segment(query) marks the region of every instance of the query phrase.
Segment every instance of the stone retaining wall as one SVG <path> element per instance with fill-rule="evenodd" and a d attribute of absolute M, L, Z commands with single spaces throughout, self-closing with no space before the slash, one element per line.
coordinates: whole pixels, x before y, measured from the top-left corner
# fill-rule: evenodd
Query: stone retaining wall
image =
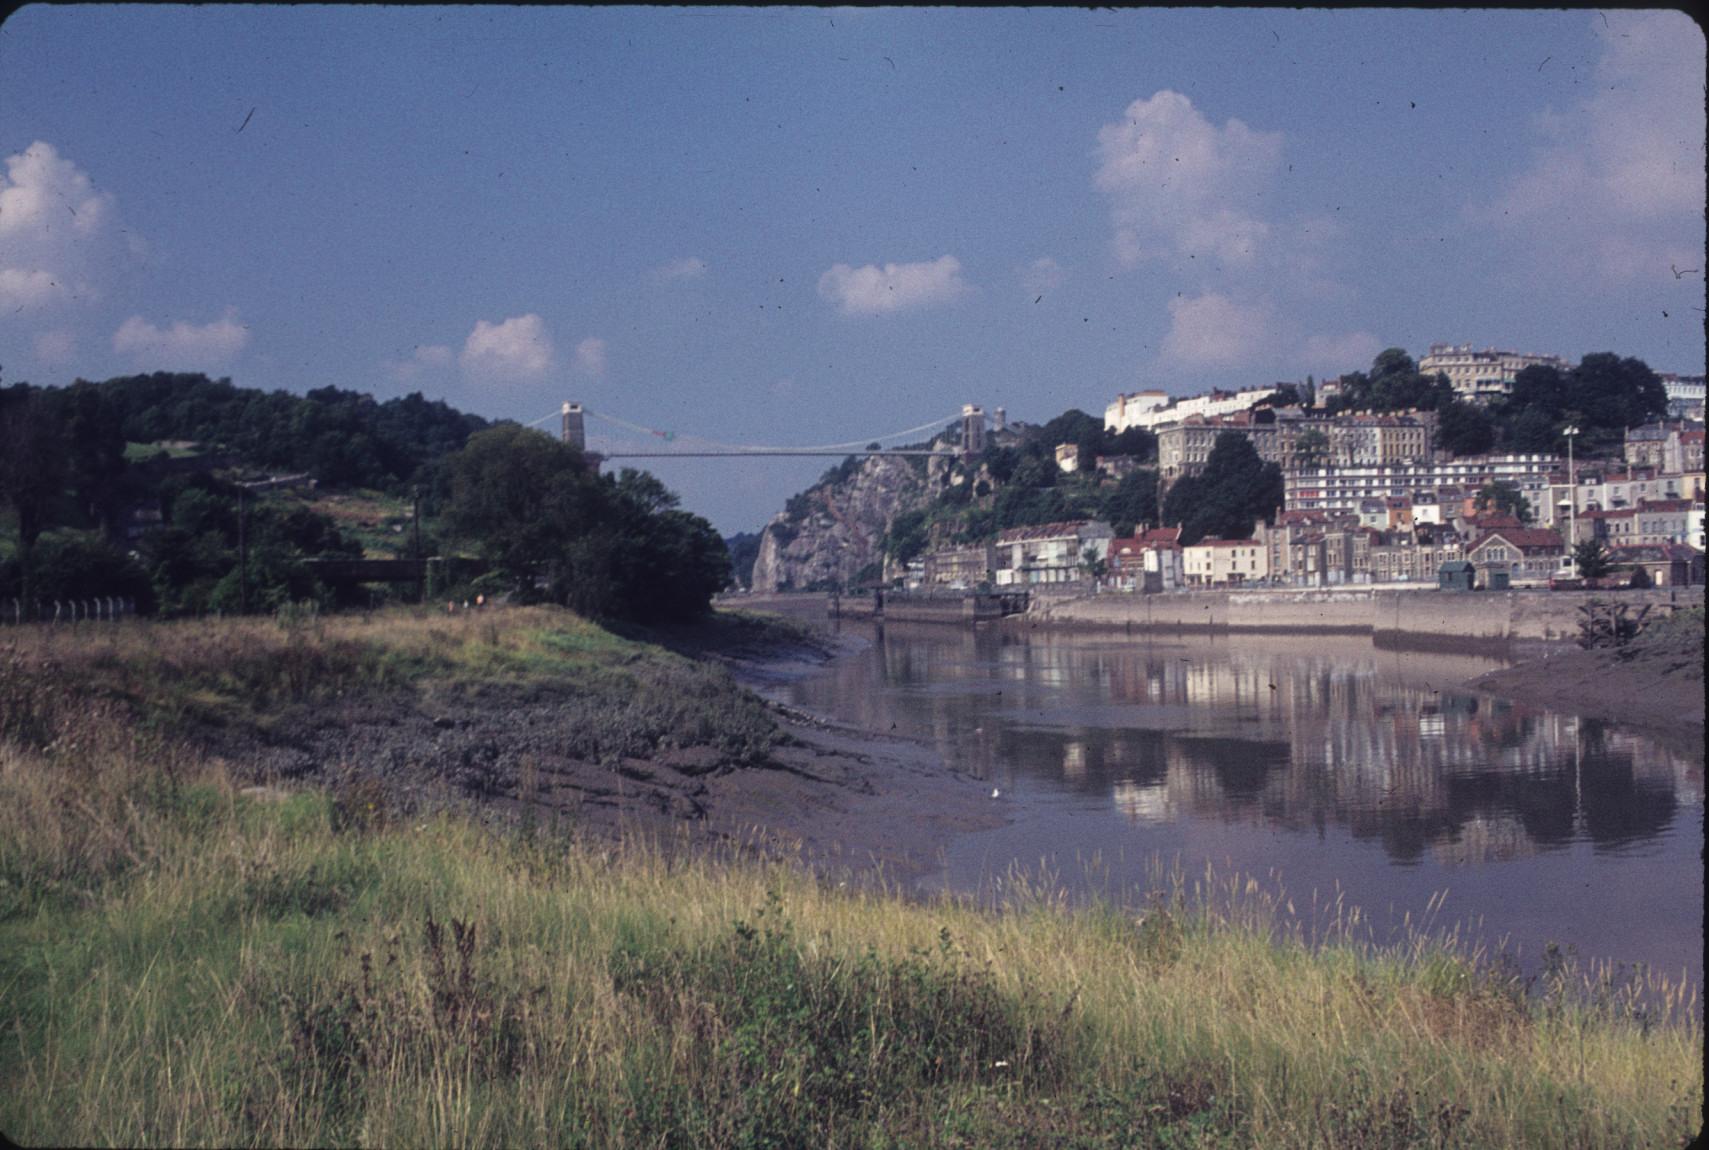
<path fill-rule="evenodd" d="M 1506 591 L 1496 592 L 1401 591 L 1351 588 L 1318 590 L 1269 590 L 1143 594 L 1107 593 L 1073 598 L 1052 596 L 1034 599 L 1027 621 L 1070 626 L 1189 631 L 1295 631 L 1411 635 L 1485 641 L 1572 639 L 1578 632 L 1579 606 L 1592 600 L 1688 605 L 1703 603 L 1702 589 L 1601 592 Z"/>

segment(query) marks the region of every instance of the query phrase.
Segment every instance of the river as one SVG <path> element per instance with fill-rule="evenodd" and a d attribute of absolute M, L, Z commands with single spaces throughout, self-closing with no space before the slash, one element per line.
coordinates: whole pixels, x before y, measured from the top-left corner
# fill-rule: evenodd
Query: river
<path fill-rule="evenodd" d="M 1512 661 L 1498 656 L 1392 650 L 1349 636 L 1102 636 L 1025 628 L 843 623 L 867 645 L 783 690 L 796 706 L 932 744 L 950 766 L 989 782 L 1007 824 L 944 841 L 924 888 L 988 894 L 1020 869 L 1082 893 L 1093 887 L 1133 898 L 1157 863 L 1252 878 L 1291 901 L 1303 920 L 1334 899 L 1362 908 L 1378 941 L 1392 940 L 1420 921 L 1507 952 L 1533 971 L 1547 942 L 1575 948 L 1581 959 L 1641 964 L 1699 987 L 1703 969 L 1703 752 L 1613 725 L 1471 693 L 1464 682 Z"/>

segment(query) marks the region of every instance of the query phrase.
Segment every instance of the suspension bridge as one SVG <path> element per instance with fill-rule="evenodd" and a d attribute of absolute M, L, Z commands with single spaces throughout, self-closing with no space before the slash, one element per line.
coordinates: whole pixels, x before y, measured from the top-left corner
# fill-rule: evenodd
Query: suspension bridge
<path fill-rule="evenodd" d="M 724 443 L 633 423 L 609 414 L 593 411 L 578 403 L 564 402 L 560 410 L 525 424 L 536 428 L 554 418 L 560 419 L 560 438 L 586 455 L 594 464 L 609 459 L 662 458 L 737 458 L 869 455 L 876 456 L 967 458 L 984 450 L 988 417 L 981 406 L 968 404 L 959 412 L 907 429 L 847 442 L 806 446 L 774 446 Z M 679 446 L 666 449 L 621 448 L 607 451 L 589 451 L 585 423 L 589 417 Z M 957 448 L 883 447 L 882 441 L 900 439 L 958 423 L 961 429 Z M 999 430 L 1007 426 L 1004 409 L 995 409 L 993 422 Z"/>

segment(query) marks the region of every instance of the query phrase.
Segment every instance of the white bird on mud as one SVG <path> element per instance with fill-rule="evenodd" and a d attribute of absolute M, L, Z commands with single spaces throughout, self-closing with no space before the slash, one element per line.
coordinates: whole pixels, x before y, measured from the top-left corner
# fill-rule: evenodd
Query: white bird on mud
<path fill-rule="evenodd" d="M 991 799 L 998 799 L 1001 793 L 999 789 L 994 787 L 991 793 Z"/>

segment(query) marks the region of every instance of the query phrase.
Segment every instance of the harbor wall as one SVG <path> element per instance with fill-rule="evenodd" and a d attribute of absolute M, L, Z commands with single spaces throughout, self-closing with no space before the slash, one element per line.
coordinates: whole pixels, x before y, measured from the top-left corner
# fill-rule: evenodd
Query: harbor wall
<path fill-rule="evenodd" d="M 1626 602 L 1635 610 L 1647 602 L 1658 606 L 1702 604 L 1703 590 L 1685 588 L 1611 593 L 1605 592 L 1385 590 L 1356 589 L 1208 591 L 1145 595 L 1119 593 L 1035 596 L 1025 619 L 1030 623 L 1084 627 L 1172 631 L 1329 632 L 1428 636 L 1457 641 L 1568 640 L 1578 635 L 1579 607 L 1593 600 Z"/>
<path fill-rule="evenodd" d="M 1026 614 L 1008 617 L 1013 625 L 1171 632 L 1271 632 L 1371 634 L 1449 643 L 1570 640 L 1578 636 L 1579 607 L 1592 601 L 1628 603 L 1634 612 L 1647 602 L 1658 610 L 1704 603 L 1703 587 L 1612 592 L 1519 590 L 1462 592 L 1431 589 L 1338 588 L 1176 592 L 1153 594 L 1114 592 L 1091 594 L 1065 588 L 1033 588 Z M 973 600 L 885 598 L 884 617 L 889 620 L 969 624 L 975 622 Z M 830 599 L 821 593 L 771 596 L 731 596 L 725 605 L 758 607 L 812 604 L 828 614 Z M 841 596 L 836 609 L 842 618 L 871 618 L 874 610 L 873 596 Z"/>

